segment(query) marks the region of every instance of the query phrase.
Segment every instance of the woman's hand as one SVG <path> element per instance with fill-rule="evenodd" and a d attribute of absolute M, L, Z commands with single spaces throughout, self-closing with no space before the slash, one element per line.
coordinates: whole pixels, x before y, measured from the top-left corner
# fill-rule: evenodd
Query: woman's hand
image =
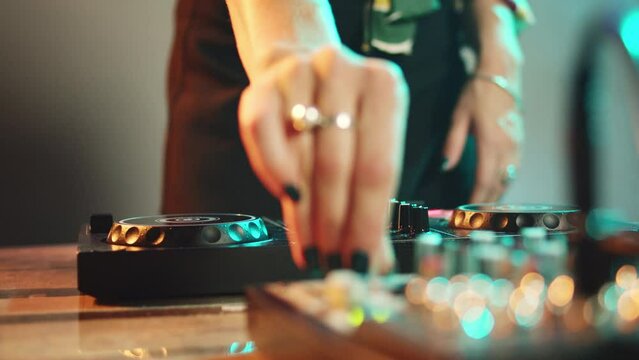
<path fill-rule="evenodd" d="M 289 228 L 289 239 L 294 260 L 299 267 L 318 268 L 352 267 L 357 270 L 383 272 L 392 269 L 394 258 L 387 236 L 388 199 L 394 195 L 400 170 L 407 109 L 408 93 L 400 68 L 389 62 L 361 57 L 341 47 L 331 45 L 311 51 L 283 49 L 251 78 L 251 84 L 242 94 L 239 110 L 240 133 L 251 164 L 258 177 L 270 192 L 280 199 L 284 220 Z M 294 106 L 298 112 L 313 106 L 328 123 L 300 131 L 292 127 L 291 112 Z M 352 126 L 338 126 L 335 122 L 339 114 L 342 120 L 352 120 Z"/>
<path fill-rule="evenodd" d="M 477 76 L 471 77 L 461 95 L 454 112 L 451 127 L 444 147 L 443 156 L 448 160 L 443 170 L 450 170 L 457 165 L 461 157 L 469 131 L 475 134 L 478 160 L 475 183 L 469 202 L 473 204 L 498 201 L 509 184 L 514 179 L 521 160 L 520 148 L 524 139 L 524 130 L 518 102 L 521 85 L 520 77 L 523 58 L 517 37 L 515 22 L 512 12 L 498 0 L 478 0 L 473 3 L 478 25 L 481 50 L 479 65 L 476 71 Z"/>
<path fill-rule="evenodd" d="M 513 98 L 505 91 L 487 80 L 477 78 L 469 81 L 464 90 L 456 107 L 444 150 L 444 155 L 448 160 L 445 170 L 452 169 L 460 160 L 468 134 L 471 131 L 476 137 L 476 141 L 478 160 L 475 184 L 469 203 L 476 203 L 495 202 L 499 199 L 515 175 L 514 173 L 520 164 L 520 147 L 524 139 L 523 123 Z"/>

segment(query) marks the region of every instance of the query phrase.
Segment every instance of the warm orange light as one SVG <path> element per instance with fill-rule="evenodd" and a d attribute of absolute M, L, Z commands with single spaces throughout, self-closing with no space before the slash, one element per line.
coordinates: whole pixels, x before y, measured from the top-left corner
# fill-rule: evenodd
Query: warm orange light
<path fill-rule="evenodd" d="M 525 290 L 532 292 L 538 296 L 543 292 L 545 286 L 545 282 L 542 276 L 538 273 L 534 272 L 526 273 L 522 278 L 520 282 L 520 287 Z"/>
<path fill-rule="evenodd" d="M 632 287 L 637 279 L 637 271 L 635 267 L 631 265 L 624 265 L 617 271 L 616 276 L 616 284 L 620 287 L 626 290 L 632 288 Z"/>
<path fill-rule="evenodd" d="M 509 308 L 508 315 L 511 321 L 520 326 L 529 327 L 533 327 L 540 321 L 543 314 L 543 307 L 541 307 L 540 295 L 534 287 L 527 288 L 525 287 L 518 287 L 511 295 L 509 301 Z"/>
<path fill-rule="evenodd" d="M 515 314 L 519 316 L 525 317 L 533 315 L 537 311 L 539 307 L 539 299 L 532 297 L 528 296 L 524 296 L 517 304 L 515 308 Z"/>
<path fill-rule="evenodd" d="M 140 232 L 138 228 L 136 227 L 131 227 L 126 231 L 125 236 L 125 242 L 130 245 L 132 245 L 136 243 L 139 238 Z"/>
<path fill-rule="evenodd" d="M 474 213 L 470 218 L 470 226 L 474 229 L 478 229 L 483 225 L 484 221 L 484 216 L 480 213 Z"/>
<path fill-rule="evenodd" d="M 509 308 L 514 312 L 520 302 L 521 302 L 523 298 L 524 300 L 525 294 L 522 288 L 516 288 L 510 295 L 508 303 L 509 304 Z"/>
<path fill-rule="evenodd" d="M 574 292 L 574 280 L 569 276 L 565 275 L 561 275 L 554 279 L 549 286 L 548 291 L 548 301 L 553 305 L 557 307 L 563 307 L 569 304 L 573 298 Z"/>
<path fill-rule="evenodd" d="M 628 322 L 633 321 L 639 317 L 639 298 L 639 289 L 634 289 L 629 291 L 625 291 L 619 298 L 617 305 L 617 310 L 619 317 L 623 320 Z"/>
<path fill-rule="evenodd" d="M 120 225 L 117 225 L 111 232 L 109 236 L 109 238 L 112 243 L 117 243 L 117 242 L 121 235 L 121 232 L 122 230 Z"/>

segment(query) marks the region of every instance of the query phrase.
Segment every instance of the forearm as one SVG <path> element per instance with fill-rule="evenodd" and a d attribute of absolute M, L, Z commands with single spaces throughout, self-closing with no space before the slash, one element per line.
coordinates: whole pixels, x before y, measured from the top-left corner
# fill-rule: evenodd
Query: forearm
<path fill-rule="evenodd" d="M 340 41 L 328 0 L 227 0 L 227 2 L 239 53 L 249 78 L 252 79 L 283 55 L 290 51 L 309 51 L 327 45 L 339 45 Z"/>
<path fill-rule="evenodd" d="M 517 31 L 516 20 L 512 11 L 500 0 L 475 0 L 473 9 L 477 23 L 480 50 L 478 67 L 478 71 L 486 73 L 504 76 L 515 82 L 519 76 L 519 72 L 524 60 L 518 38 Z"/>

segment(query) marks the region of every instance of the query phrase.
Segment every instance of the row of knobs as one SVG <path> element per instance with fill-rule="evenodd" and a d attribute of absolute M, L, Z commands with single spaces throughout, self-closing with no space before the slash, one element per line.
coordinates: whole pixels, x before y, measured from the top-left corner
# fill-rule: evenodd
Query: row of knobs
<path fill-rule="evenodd" d="M 430 231 L 429 223 L 428 208 L 420 203 L 407 201 L 400 201 L 393 199 L 389 202 L 390 231 L 394 234 L 403 234 L 411 236 Z"/>

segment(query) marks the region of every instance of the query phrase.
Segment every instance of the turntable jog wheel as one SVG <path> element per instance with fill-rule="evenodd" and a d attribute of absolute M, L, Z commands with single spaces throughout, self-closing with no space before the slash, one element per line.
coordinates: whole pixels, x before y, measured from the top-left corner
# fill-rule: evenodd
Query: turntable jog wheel
<path fill-rule="evenodd" d="M 579 210 L 573 207 L 552 205 L 532 204 L 517 205 L 495 204 L 472 204 L 461 206 L 454 210 L 449 226 L 454 229 L 475 230 L 488 230 L 515 233 L 526 227 L 542 227 L 551 231 L 568 231 L 575 230 L 578 223 Z"/>
<path fill-rule="evenodd" d="M 106 242 L 113 245 L 130 246 L 152 248 L 213 246 L 239 244 L 269 240 L 269 236 L 266 226 L 261 218 L 242 214 L 182 214 L 174 215 L 149 216 L 130 218 L 114 222 L 106 238 Z"/>

